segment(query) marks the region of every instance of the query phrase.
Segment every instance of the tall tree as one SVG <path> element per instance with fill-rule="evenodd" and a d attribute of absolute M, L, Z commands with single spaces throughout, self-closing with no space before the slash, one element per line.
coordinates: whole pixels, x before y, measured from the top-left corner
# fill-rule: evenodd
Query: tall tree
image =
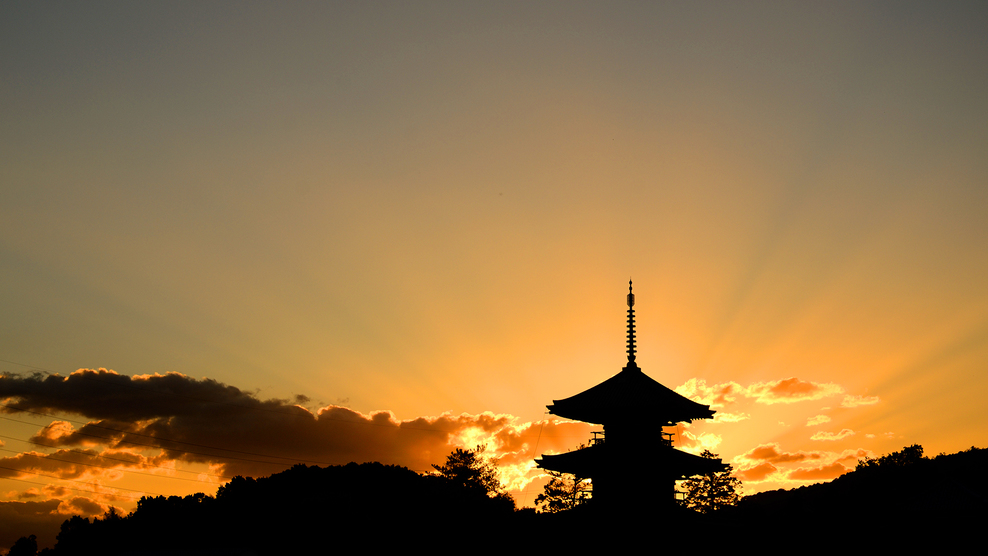
<path fill-rule="evenodd" d="M 733 469 L 731 465 L 727 465 L 727 469 L 724 471 L 696 476 L 684 481 L 682 485 L 686 492 L 685 505 L 690 508 L 704 514 L 712 512 L 725 507 L 736 505 L 740 499 L 741 481 L 732 475 Z M 719 456 L 705 449 L 701 455 L 703 458 L 715 459 Z"/>
<path fill-rule="evenodd" d="M 479 445 L 472 450 L 456 449 L 448 456 L 445 466 L 433 465 L 439 475 L 455 486 L 461 488 L 465 491 L 481 493 L 491 498 L 510 497 L 506 494 L 498 476 L 497 459 L 485 457 L 481 455 L 486 449 L 486 445 Z"/>
<path fill-rule="evenodd" d="M 590 491 L 590 483 L 585 479 L 553 471 L 548 471 L 552 478 L 545 486 L 543 493 L 538 495 L 535 500 L 535 504 L 541 507 L 542 513 L 554 513 L 574 508 L 579 504 Z"/>
<path fill-rule="evenodd" d="M 36 536 L 33 534 L 27 537 L 22 537 L 17 540 L 7 553 L 8 556 L 36 556 L 37 552 L 37 543 Z"/>

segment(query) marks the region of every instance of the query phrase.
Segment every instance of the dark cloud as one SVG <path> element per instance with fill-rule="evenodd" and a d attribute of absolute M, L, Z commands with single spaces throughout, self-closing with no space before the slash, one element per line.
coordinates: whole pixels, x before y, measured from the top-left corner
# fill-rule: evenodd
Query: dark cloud
<path fill-rule="evenodd" d="M 69 495 L 70 491 L 68 488 L 58 485 L 50 484 L 43 487 L 44 492 L 51 498 L 59 498 L 64 497 Z"/>
<path fill-rule="evenodd" d="M 295 404 L 303 398 L 259 400 L 251 393 L 208 379 L 199 380 L 179 374 L 127 377 L 111 371 L 82 369 L 67 376 L 0 376 L 0 395 L 10 407 L 38 412 L 80 415 L 93 420 L 76 427 L 67 420 L 58 420 L 35 434 L 32 440 L 41 446 L 102 448 L 120 453 L 162 449 L 164 458 L 217 465 L 219 474 L 260 476 L 278 472 L 298 462 L 323 465 L 373 461 L 404 466 L 425 472 L 445 458 L 455 444 L 471 447 L 476 440 L 493 441 L 509 460 L 533 457 L 539 430 L 530 425 L 516 426 L 514 416 L 489 413 L 435 416 L 401 420 L 387 410 L 366 415 L 348 408 L 332 405 L 313 411 Z M 552 422 L 544 432 L 538 451 L 569 449 L 587 438 L 588 425 Z M 83 472 L 77 465 L 54 463 L 42 455 L 22 455 L 16 464 L 6 465 L 19 470 L 36 469 L 70 478 Z M 133 462 L 100 465 L 141 467 L 148 465 L 147 457 L 132 454 Z M 567 429 L 581 429 L 568 435 Z"/>
<path fill-rule="evenodd" d="M 62 450 L 47 454 L 33 451 L 21 453 L 11 457 L 0 458 L 0 478 L 20 477 L 26 475 L 35 474 L 62 479 L 75 479 L 85 475 L 98 475 L 109 469 L 120 467 L 125 468 L 147 468 L 150 464 L 147 457 L 126 451 L 110 450 L 97 451 L 92 449 Z"/>
<path fill-rule="evenodd" d="M 109 506 L 100 503 L 85 497 L 74 497 L 68 500 L 62 501 L 59 507 L 59 512 L 65 515 L 100 516 L 109 510 Z M 123 513 L 118 507 L 118 512 Z"/>
<path fill-rule="evenodd" d="M 80 369 L 65 377 L 59 375 L 20 377 L 13 375 L 0 375 L 0 398 L 12 398 L 16 408 L 45 412 L 55 411 L 73 413 L 89 418 L 133 422 L 180 415 L 207 415 L 225 406 L 249 409 L 279 409 L 287 403 L 283 400 L 260 401 L 248 393 L 210 379 L 195 380 L 177 373 L 128 377 L 106 369 Z"/>
<path fill-rule="evenodd" d="M 41 492 L 36 488 L 30 488 L 22 492 L 16 494 L 16 498 L 21 500 L 25 499 L 34 498 L 41 496 Z"/>
<path fill-rule="evenodd" d="M 0 547 L 5 548 L 12 546 L 17 539 L 28 534 L 36 534 L 40 546 L 53 546 L 61 524 L 67 517 L 62 514 L 58 513 L 59 500 L 46 500 L 44 501 L 0 501 Z"/>

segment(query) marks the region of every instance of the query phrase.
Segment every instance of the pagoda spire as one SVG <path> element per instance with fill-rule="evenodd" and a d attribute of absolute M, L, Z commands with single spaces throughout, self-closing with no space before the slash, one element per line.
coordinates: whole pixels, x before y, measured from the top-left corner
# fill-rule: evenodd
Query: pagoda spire
<path fill-rule="evenodd" d="M 629 279 L 629 292 L 627 296 L 628 314 L 627 350 L 628 360 L 627 368 L 638 368 L 636 362 L 636 348 L 635 335 L 634 312 L 633 305 L 634 307 L 635 297 L 632 291 L 632 281 Z"/>

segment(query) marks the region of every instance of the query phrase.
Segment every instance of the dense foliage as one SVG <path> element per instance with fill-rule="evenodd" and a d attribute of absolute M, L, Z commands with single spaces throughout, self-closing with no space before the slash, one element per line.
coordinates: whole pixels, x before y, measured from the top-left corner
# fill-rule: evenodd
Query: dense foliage
<path fill-rule="evenodd" d="M 988 463 L 988 449 L 973 448 L 954 454 L 941 454 L 933 458 L 924 458 L 922 446 L 914 445 L 873 460 L 865 460 L 855 470 L 828 483 L 811 485 L 792 490 L 763 492 L 742 499 L 735 512 L 729 513 L 718 527 L 740 531 L 766 523 L 773 523 L 779 542 L 797 542 L 813 523 L 838 526 L 842 535 L 860 535 L 859 548 L 913 548 L 921 540 L 936 540 L 938 544 L 970 538 L 983 527 L 983 521 L 988 515 L 988 479 L 983 472 Z"/>
<path fill-rule="evenodd" d="M 299 464 L 282 473 L 259 479 L 238 476 L 220 488 L 215 497 L 204 495 L 143 497 L 134 512 L 126 516 L 110 513 L 92 520 L 75 515 L 62 524 L 55 549 L 41 552 L 48 555 L 79 554 L 133 554 L 156 550 L 250 551 L 257 554 L 324 553 L 331 547 L 334 551 L 362 550 L 379 551 L 396 549 L 427 530 L 453 541 L 466 541 L 479 523 L 486 527 L 506 527 L 513 516 L 514 503 L 506 494 L 492 497 L 435 475 L 421 475 L 403 467 L 375 463 L 353 464 L 321 468 Z M 33 556 L 33 551 L 21 552 Z"/>
<path fill-rule="evenodd" d="M 505 492 L 499 478 L 496 459 L 482 456 L 485 449 L 485 445 L 480 445 L 472 450 L 455 449 L 447 458 L 445 465 L 433 465 L 438 477 L 442 478 L 450 494 L 456 498 L 476 498 L 485 497 L 490 499 L 490 504 L 498 504 L 506 511 L 515 509 L 513 498 Z"/>
<path fill-rule="evenodd" d="M 494 458 L 486 458 L 482 455 L 486 447 L 481 445 L 472 450 L 456 449 L 448 457 L 445 465 L 432 465 L 438 474 L 451 484 L 466 491 L 473 491 L 494 498 L 504 495 L 504 490 L 498 475 L 497 462 Z"/>
<path fill-rule="evenodd" d="M 903 448 L 903 450 L 885 455 L 878 458 L 866 458 L 857 465 L 856 470 L 861 470 L 877 468 L 888 469 L 894 467 L 904 467 L 915 464 L 927 459 L 923 457 L 923 447 L 917 444 Z"/>
<path fill-rule="evenodd" d="M 547 471 L 552 478 L 544 487 L 543 492 L 536 497 L 535 503 L 542 513 L 556 513 L 574 508 L 589 497 L 590 485 L 588 480 L 553 471 Z"/>
<path fill-rule="evenodd" d="M 260 554 L 405 551 L 414 539 L 437 538 L 446 546 L 475 546 L 478 532 L 513 531 L 532 537 L 555 531 L 585 531 L 593 534 L 552 536 L 554 544 L 575 550 L 632 548 L 634 542 L 654 542 L 655 508 L 645 505 L 621 516 L 594 511 L 593 504 L 582 504 L 573 510 L 537 515 L 532 510 L 513 512 L 513 501 L 498 491 L 478 487 L 491 461 L 454 452 L 437 474 L 421 475 L 405 468 L 372 463 L 321 468 L 298 465 L 285 472 L 259 479 L 236 477 L 211 497 L 200 493 L 182 497 L 145 497 L 127 517 L 111 512 L 92 520 L 75 515 L 62 524 L 55 549 L 41 550 L 44 555 L 186 553 Z M 988 463 L 988 450 L 975 448 L 955 454 L 925 458 L 919 445 L 859 464 L 858 469 L 833 481 L 792 490 L 765 492 L 742 498 L 739 504 L 705 514 L 683 511 L 659 516 L 664 527 L 707 532 L 704 538 L 707 549 L 731 548 L 737 540 L 770 526 L 773 542 L 792 547 L 824 530 L 829 538 L 852 539 L 856 548 L 912 548 L 918 539 L 936 539 L 937 543 L 969 539 L 983 526 L 988 506 L 988 479 L 983 472 Z M 36 540 L 27 535 L 10 548 L 13 556 L 35 556 Z M 663 537 L 663 547 L 673 550 L 690 539 Z"/>
<path fill-rule="evenodd" d="M 741 481 L 732 475 L 733 471 L 732 466 L 728 464 L 724 471 L 695 476 L 683 482 L 682 486 L 685 492 L 684 502 L 687 507 L 704 514 L 710 513 L 725 508 L 736 505 L 741 497 Z M 705 449 L 700 456 L 710 459 L 717 459 L 717 455 Z"/>

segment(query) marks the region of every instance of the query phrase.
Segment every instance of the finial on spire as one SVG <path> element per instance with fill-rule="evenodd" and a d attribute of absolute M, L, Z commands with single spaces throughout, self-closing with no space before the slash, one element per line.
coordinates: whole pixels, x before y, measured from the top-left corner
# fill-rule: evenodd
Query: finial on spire
<path fill-rule="evenodd" d="M 628 358 L 627 368 L 638 368 L 635 361 L 636 357 L 635 331 L 634 316 L 634 307 L 635 297 L 632 291 L 632 282 L 629 278 L 629 292 L 627 296 L 628 314 L 627 352 Z"/>

